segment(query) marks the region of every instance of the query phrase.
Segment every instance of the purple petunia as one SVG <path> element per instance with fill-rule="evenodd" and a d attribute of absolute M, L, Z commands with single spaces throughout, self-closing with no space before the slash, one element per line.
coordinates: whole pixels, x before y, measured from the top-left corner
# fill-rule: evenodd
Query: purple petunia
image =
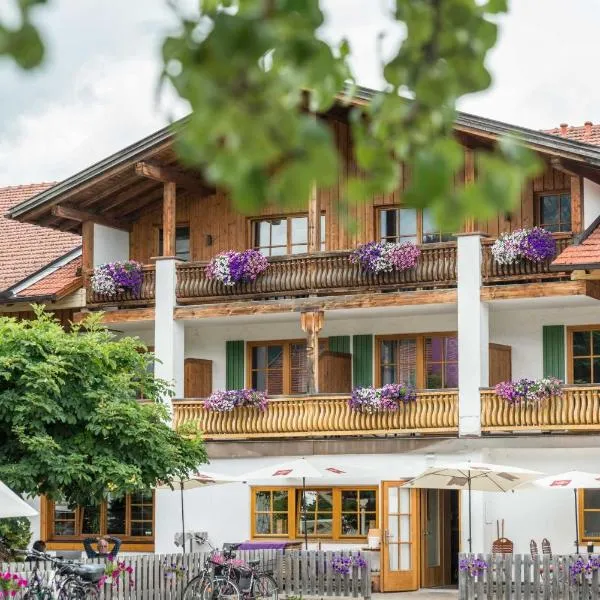
<path fill-rule="evenodd" d="M 500 264 L 512 264 L 520 259 L 525 259 L 533 262 L 540 263 L 551 259 L 555 256 L 557 248 L 556 242 L 551 233 L 539 227 L 535 227 L 530 229 L 519 229 L 509 233 L 502 233 L 492 246 L 491 251 L 496 261 Z"/>
<path fill-rule="evenodd" d="M 364 413 L 371 414 L 379 412 L 394 411 L 398 410 L 400 405 L 409 403 L 416 400 L 416 394 L 413 388 L 405 384 L 402 383 L 398 384 L 387 384 L 380 388 L 375 388 L 371 386 L 354 388 L 350 399 L 348 403 L 351 410 Z"/>
<path fill-rule="evenodd" d="M 91 280 L 92 288 L 95 293 L 111 296 L 128 292 L 131 292 L 135 297 L 139 294 L 143 280 L 142 266 L 139 262 L 131 260 L 122 262 L 118 261 L 115 262 L 102 264 L 95 268 Z"/>
<path fill-rule="evenodd" d="M 219 412 L 228 412 L 233 410 L 237 407 L 254 407 L 264 411 L 268 405 L 267 395 L 263 392 L 252 389 L 241 389 L 239 390 L 218 390 L 212 393 L 204 402 L 204 407 L 208 410 Z"/>
<path fill-rule="evenodd" d="M 534 380 L 526 378 L 522 378 L 514 382 L 510 381 L 506 381 L 499 383 L 495 386 L 495 394 L 510 403 L 514 405 L 526 403 L 535 403 L 540 402 L 553 396 L 562 396 L 561 380 L 551 377 Z"/>
<path fill-rule="evenodd" d="M 488 564 L 485 560 L 477 558 L 470 557 L 459 560 L 459 571 L 466 572 L 469 576 L 474 577 L 482 575 L 484 571 L 488 570 Z"/>
<path fill-rule="evenodd" d="M 233 251 L 223 252 L 212 258 L 205 271 L 207 279 L 215 279 L 227 286 L 233 286 L 239 283 L 247 283 L 255 281 L 258 276 L 268 268 L 269 264 L 267 259 L 257 250 L 250 249 L 242 252 Z"/>
<path fill-rule="evenodd" d="M 415 267 L 418 261 L 420 254 L 420 250 L 417 246 L 410 242 L 401 243 L 381 242 L 369 242 L 358 247 L 351 253 L 349 259 L 351 263 L 360 265 L 365 272 L 376 274 L 394 271 L 404 271 Z"/>
<path fill-rule="evenodd" d="M 336 555 L 332 557 L 330 565 L 333 571 L 341 575 L 346 576 L 350 574 L 353 567 L 361 569 L 367 566 L 366 560 L 359 554 L 351 556 Z"/>

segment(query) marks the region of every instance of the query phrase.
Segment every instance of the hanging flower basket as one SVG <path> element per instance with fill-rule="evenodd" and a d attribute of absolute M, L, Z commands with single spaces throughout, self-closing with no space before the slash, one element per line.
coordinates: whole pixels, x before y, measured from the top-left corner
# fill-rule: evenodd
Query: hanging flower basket
<path fill-rule="evenodd" d="M 557 249 L 556 242 L 551 233 L 539 227 L 535 227 L 530 229 L 519 229 L 509 233 L 502 233 L 492 246 L 491 251 L 497 263 L 504 265 L 509 265 L 523 259 L 536 263 L 545 262 L 555 257 Z"/>
<path fill-rule="evenodd" d="M 216 279 L 226 286 L 233 286 L 239 283 L 247 283 L 255 281 L 259 275 L 267 269 L 269 264 L 266 258 L 257 250 L 250 249 L 242 252 L 233 251 L 223 252 L 212 258 L 210 262 L 207 266 L 205 271 L 207 279 Z"/>
<path fill-rule="evenodd" d="M 411 269 L 417 265 L 420 254 L 420 249 L 414 244 L 410 242 L 401 243 L 381 242 L 370 242 L 357 248 L 350 254 L 349 259 L 351 263 L 360 265 L 363 271 L 373 274 L 396 271 L 403 271 Z"/>
<path fill-rule="evenodd" d="M 110 296 L 130 292 L 135 296 L 139 295 L 143 279 L 142 265 L 135 261 L 116 262 L 106 263 L 98 266 L 94 270 L 91 280 L 92 289 L 95 293 Z"/>
<path fill-rule="evenodd" d="M 398 410 L 401 404 L 406 404 L 416 400 L 416 394 L 413 388 L 402 383 L 398 384 L 387 384 L 380 388 L 375 388 L 371 386 L 354 388 L 349 403 L 350 409 L 354 411 L 369 414 L 394 411 Z"/>
<path fill-rule="evenodd" d="M 217 412 L 228 412 L 233 410 L 238 407 L 254 407 L 264 411 L 267 407 L 268 401 L 266 394 L 263 392 L 251 389 L 243 389 L 239 390 L 219 390 L 212 393 L 204 402 L 205 409 Z"/>
<path fill-rule="evenodd" d="M 509 403 L 515 405 L 531 403 L 538 403 L 553 396 L 562 397 L 562 382 L 555 378 L 549 377 L 535 380 L 523 378 L 513 382 L 509 381 L 501 382 L 495 386 L 495 394 Z"/>

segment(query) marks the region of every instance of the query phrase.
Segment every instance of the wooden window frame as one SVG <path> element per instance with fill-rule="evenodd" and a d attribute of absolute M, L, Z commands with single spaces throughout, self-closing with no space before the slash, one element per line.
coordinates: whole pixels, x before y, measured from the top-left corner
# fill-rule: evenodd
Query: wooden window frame
<path fill-rule="evenodd" d="M 253 371 L 252 354 L 252 349 L 259 346 L 270 345 L 283 345 L 283 391 L 282 396 L 287 396 L 292 395 L 291 388 L 291 345 L 301 343 L 307 344 L 306 338 L 298 338 L 300 339 L 250 341 L 246 342 L 246 386 L 252 389 L 252 375 Z M 319 338 L 319 344 L 324 343 L 323 351 L 327 351 L 329 346 L 329 338 Z"/>
<path fill-rule="evenodd" d="M 382 241 L 380 215 L 382 211 L 405 209 L 412 209 L 416 211 L 416 224 L 417 228 L 416 235 L 417 240 L 415 244 L 419 245 L 446 244 L 456 243 L 456 239 L 452 240 L 432 242 L 423 242 L 423 209 L 419 209 L 400 205 L 384 205 L 375 207 L 375 228 L 376 226 L 375 237 L 376 241 Z M 449 232 L 437 231 L 440 236 Z"/>
<path fill-rule="evenodd" d="M 299 533 L 298 526 L 302 514 L 299 508 L 301 499 L 302 486 L 250 486 L 250 503 L 251 539 L 280 539 L 296 541 L 304 539 L 304 535 Z M 255 499 L 255 492 L 266 491 L 283 491 L 288 491 L 288 534 L 257 534 L 256 530 L 255 515 L 256 504 Z M 306 491 L 332 490 L 332 500 L 333 504 L 332 515 L 332 535 L 309 535 L 308 540 L 325 541 L 350 542 L 365 541 L 368 536 L 349 536 L 341 534 L 341 519 L 342 515 L 341 506 L 341 492 L 347 490 L 357 490 L 372 491 L 376 492 L 375 505 L 375 522 L 379 525 L 380 515 L 380 487 L 376 485 L 322 485 L 306 487 Z"/>
<path fill-rule="evenodd" d="M 379 388 L 382 384 L 381 379 L 381 347 L 380 342 L 387 340 L 412 339 L 416 339 L 416 353 L 417 357 L 416 364 L 416 389 L 426 389 L 425 350 L 425 338 L 432 337 L 449 337 L 453 336 L 458 337 L 458 331 L 447 331 L 445 332 L 407 333 L 397 334 L 375 335 L 375 372 L 374 376 L 375 386 Z M 442 389 L 456 389 L 454 388 L 439 388 Z"/>
<path fill-rule="evenodd" d="M 566 354 L 567 360 L 567 366 L 566 373 L 567 379 L 566 384 L 574 385 L 574 367 L 573 344 L 573 333 L 580 331 L 600 331 L 600 324 L 585 325 L 567 326 L 566 331 L 567 329 L 567 350 Z M 576 384 L 579 385 L 594 385 L 598 386 L 599 384 L 589 383 L 591 384 Z M 597 355 L 589 354 L 590 358 Z"/>
<path fill-rule="evenodd" d="M 103 536 L 115 536 L 122 540 L 122 549 L 132 551 L 153 551 L 156 532 L 156 497 L 153 489 L 152 494 L 152 504 L 153 508 L 152 517 L 152 536 L 130 536 L 131 526 L 131 494 L 126 494 L 126 501 L 125 534 L 107 534 L 107 502 L 103 501 L 100 505 L 100 533 L 76 533 L 75 535 L 61 536 L 55 534 L 54 521 L 54 512 L 55 502 L 44 496 L 41 497 L 40 509 L 41 525 L 41 538 L 47 542 L 49 549 L 65 549 L 83 550 L 82 542 L 86 537 Z M 77 528 L 81 528 L 81 507 L 75 507 L 75 523 Z"/>
<path fill-rule="evenodd" d="M 192 229 L 189 222 L 176 222 L 175 229 L 187 227 L 189 231 L 189 262 L 193 262 L 194 258 L 192 251 Z M 155 251 L 154 256 L 160 256 L 160 233 L 163 228 L 162 224 L 155 224 L 154 227 L 154 245 Z M 178 259 L 181 260 L 186 260 L 184 259 Z"/>
<path fill-rule="evenodd" d="M 596 512 L 600 513 L 600 508 L 596 509 L 585 509 L 585 495 L 586 489 L 581 488 L 577 490 L 577 498 L 578 504 L 577 508 L 578 512 L 578 543 L 595 542 L 600 542 L 600 536 L 594 537 L 585 536 L 585 526 L 584 522 L 585 512 Z"/>
<path fill-rule="evenodd" d="M 566 189 L 549 191 L 534 192 L 534 220 L 536 226 L 542 227 L 541 218 L 541 198 L 545 196 L 552 196 L 569 195 L 571 203 L 571 228 L 567 231 L 552 232 L 550 233 L 564 234 L 573 233 L 573 222 L 574 218 L 573 209 L 574 209 L 571 188 Z"/>
<path fill-rule="evenodd" d="M 255 243 L 254 229 L 255 223 L 262 221 L 269 221 L 285 219 L 287 221 L 286 244 L 286 252 L 281 255 L 268 255 L 268 258 L 280 256 L 294 256 L 306 253 L 300 253 L 292 254 L 291 231 L 291 221 L 293 218 L 306 217 L 308 226 L 308 212 L 299 212 L 295 213 L 257 216 L 248 219 L 247 236 L 248 240 L 247 247 L 252 249 L 261 250 Z M 324 225 L 321 229 L 323 239 L 321 251 L 323 252 L 327 251 L 328 238 L 327 233 L 327 218 L 326 211 L 321 211 L 321 218 L 324 219 Z M 307 229 L 307 252 L 308 254 L 308 228 Z M 262 246 L 265 248 L 271 248 L 274 246 Z"/>

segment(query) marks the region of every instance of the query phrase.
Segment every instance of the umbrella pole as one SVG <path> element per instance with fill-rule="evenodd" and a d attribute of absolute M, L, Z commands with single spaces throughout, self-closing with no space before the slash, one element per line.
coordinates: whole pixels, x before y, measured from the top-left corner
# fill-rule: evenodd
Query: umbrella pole
<path fill-rule="evenodd" d="M 472 517 L 471 494 L 471 475 L 469 470 L 468 477 L 468 513 L 469 511 L 468 520 L 468 530 L 469 538 L 468 536 L 469 548 L 469 553 L 472 554 Z"/>
<path fill-rule="evenodd" d="M 181 509 L 182 531 L 182 550 L 184 555 L 186 551 L 185 547 L 186 545 L 185 532 L 185 527 L 184 504 L 184 484 L 182 479 L 180 482 L 180 487 Z"/>
<path fill-rule="evenodd" d="M 578 521 L 578 511 L 577 492 L 577 488 L 574 488 L 574 497 L 575 519 L 575 527 L 576 533 L 575 540 L 576 554 L 578 554 L 579 550 L 579 545 L 578 538 L 579 540 Z"/>
<path fill-rule="evenodd" d="M 302 492 L 302 498 L 303 520 L 304 530 L 305 546 L 305 550 L 308 550 L 308 542 L 307 519 L 306 509 L 305 486 L 305 477 L 302 477 L 302 484 L 303 487 Z"/>

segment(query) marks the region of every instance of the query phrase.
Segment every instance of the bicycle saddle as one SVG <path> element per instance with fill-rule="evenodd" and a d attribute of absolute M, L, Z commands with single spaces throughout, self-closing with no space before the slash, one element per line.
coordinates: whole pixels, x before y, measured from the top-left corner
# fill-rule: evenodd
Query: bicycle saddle
<path fill-rule="evenodd" d="M 258 566 L 260 563 L 261 562 L 260 559 L 251 559 L 253 560 L 248 560 L 247 563 L 249 566 L 254 567 Z"/>
<path fill-rule="evenodd" d="M 100 564 L 101 565 L 87 565 L 75 566 L 72 571 L 83 580 L 92 582 L 97 583 L 101 578 L 104 574 L 105 570 L 105 566 Z"/>

